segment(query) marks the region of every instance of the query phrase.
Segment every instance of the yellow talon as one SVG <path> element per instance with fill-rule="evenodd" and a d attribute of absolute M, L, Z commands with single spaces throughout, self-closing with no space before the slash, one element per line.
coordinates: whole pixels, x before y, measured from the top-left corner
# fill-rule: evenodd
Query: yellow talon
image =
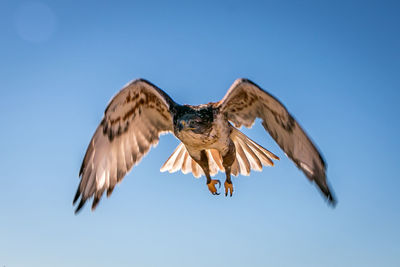
<path fill-rule="evenodd" d="M 211 180 L 210 183 L 207 184 L 209 191 L 214 195 L 218 195 L 221 193 L 218 193 L 215 185 L 218 184 L 219 184 L 219 188 L 221 186 L 221 182 L 218 180 Z"/>
<path fill-rule="evenodd" d="M 229 195 L 228 194 L 228 190 L 230 194 L 230 197 L 232 197 L 233 191 L 233 185 L 232 183 L 228 183 L 226 180 L 224 184 L 225 190 L 225 196 Z"/>

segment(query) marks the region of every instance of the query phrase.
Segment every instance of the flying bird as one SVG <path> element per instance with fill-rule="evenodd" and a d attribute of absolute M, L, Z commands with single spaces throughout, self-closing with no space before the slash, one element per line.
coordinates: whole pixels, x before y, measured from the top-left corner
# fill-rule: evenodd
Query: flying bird
<path fill-rule="evenodd" d="M 226 178 L 224 183 L 225 195 L 232 196 L 233 190 L 231 175 L 249 175 L 251 170 L 261 171 L 263 165 L 272 166 L 278 157 L 248 137 L 236 128 L 243 126 L 251 128 L 256 118 L 261 118 L 263 126 L 285 153 L 304 174 L 311 181 L 315 183 L 330 204 L 335 205 L 336 201 L 329 187 L 326 177 L 326 164 L 321 154 L 305 132 L 280 101 L 251 81 L 243 78 L 235 81 L 221 101 L 195 106 L 178 104 L 165 92 L 148 81 L 141 79 L 132 81 L 113 97 L 106 108 L 103 119 L 92 137 L 83 160 L 79 174 L 80 182 L 73 201 L 74 205 L 80 200 L 75 212 L 78 212 L 89 198 L 93 197 L 92 210 L 96 208 L 104 192 L 110 196 L 116 186 L 125 176 L 159 140 L 159 136 L 164 133 L 173 133 L 181 142 L 161 168 L 161 171 L 175 172 L 180 170 L 185 174 L 191 172 L 196 178 L 205 175 L 208 189 L 214 196 L 219 194 L 216 185 L 222 186 L 219 180 L 210 178 L 220 171 L 225 172 Z"/>

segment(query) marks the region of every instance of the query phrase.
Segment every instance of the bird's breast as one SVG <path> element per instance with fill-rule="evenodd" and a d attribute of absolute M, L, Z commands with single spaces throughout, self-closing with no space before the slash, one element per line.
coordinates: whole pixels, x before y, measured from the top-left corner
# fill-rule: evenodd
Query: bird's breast
<path fill-rule="evenodd" d="M 211 133 L 212 131 L 204 133 L 196 133 L 192 131 L 188 130 L 190 131 L 181 131 L 177 136 L 184 144 L 193 147 L 205 148 L 208 147 L 214 143 L 218 140 L 218 135 L 213 134 Z"/>

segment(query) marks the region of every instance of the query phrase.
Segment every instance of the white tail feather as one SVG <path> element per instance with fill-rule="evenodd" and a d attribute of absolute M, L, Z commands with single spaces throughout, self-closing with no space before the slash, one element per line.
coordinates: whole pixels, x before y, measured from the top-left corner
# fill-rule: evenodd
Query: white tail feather
<path fill-rule="evenodd" d="M 251 170 L 260 171 L 262 170 L 262 165 L 267 166 L 274 166 L 272 160 L 280 160 L 277 156 L 252 140 L 235 128 L 233 128 L 230 137 L 234 144 L 236 149 L 236 158 L 231 168 L 231 174 L 235 176 L 239 174 L 248 176 Z M 202 175 L 204 175 L 202 168 L 192 159 L 183 143 L 180 143 L 175 150 L 163 165 L 159 171 L 163 172 L 167 171 L 171 173 L 181 170 L 185 174 L 192 172 L 195 177 L 198 178 Z M 212 176 L 216 175 L 219 171 L 223 172 L 225 171 L 222 164 L 222 158 L 219 152 L 214 149 L 207 149 L 206 152 L 209 163 L 210 175 Z"/>

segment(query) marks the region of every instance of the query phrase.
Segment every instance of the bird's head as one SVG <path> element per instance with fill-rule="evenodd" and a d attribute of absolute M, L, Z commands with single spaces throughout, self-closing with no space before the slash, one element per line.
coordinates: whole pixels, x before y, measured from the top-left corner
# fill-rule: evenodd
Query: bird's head
<path fill-rule="evenodd" d="M 186 132 L 190 131 L 199 134 L 203 133 L 209 126 L 201 117 L 195 114 L 185 114 L 185 115 L 177 119 L 175 127 L 176 132 Z"/>
<path fill-rule="evenodd" d="M 201 122 L 201 118 L 198 117 L 190 114 L 188 114 L 182 117 L 177 120 L 177 129 L 179 132 L 184 131 L 196 131 L 199 127 Z"/>
<path fill-rule="evenodd" d="M 208 105 L 204 107 L 184 105 L 178 107 L 173 119 L 174 127 L 174 133 L 179 139 L 181 135 L 181 137 L 195 134 L 196 138 L 202 138 L 197 135 L 203 135 L 209 133 L 212 128 L 213 122 L 213 110 L 212 106 Z"/>

